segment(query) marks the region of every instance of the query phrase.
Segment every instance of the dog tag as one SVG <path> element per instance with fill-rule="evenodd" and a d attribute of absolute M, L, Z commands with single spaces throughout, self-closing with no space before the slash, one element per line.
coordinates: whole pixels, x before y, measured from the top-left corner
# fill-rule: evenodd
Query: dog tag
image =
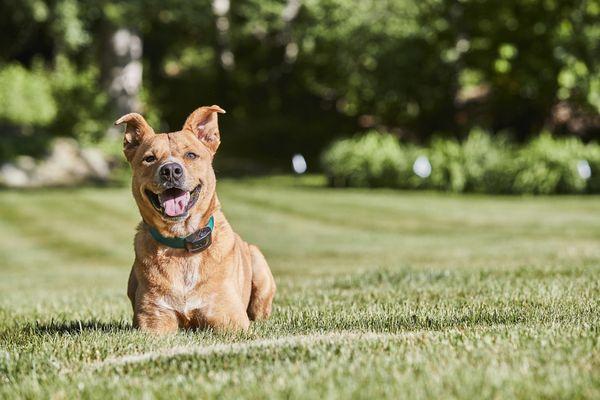
<path fill-rule="evenodd" d="M 203 228 L 199 231 L 185 238 L 185 248 L 190 252 L 199 252 L 204 250 L 210 246 L 211 244 L 212 229 L 208 226 Z"/>

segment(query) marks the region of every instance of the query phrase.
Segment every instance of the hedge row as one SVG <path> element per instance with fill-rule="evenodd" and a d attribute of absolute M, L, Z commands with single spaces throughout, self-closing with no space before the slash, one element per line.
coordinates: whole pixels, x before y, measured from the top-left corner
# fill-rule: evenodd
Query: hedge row
<path fill-rule="evenodd" d="M 322 164 L 332 186 L 369 187 L 387 187 L 409 189 L 430 189 L 457 192 L 471 192 L 517 194 L 600 193 L 600 145 L 594 143 L 586 144 L 575 138 L 558 139 L 544 133 L 524 146 L 516 146 L 501 137 L 492 136 L 476 128 L 462 143 L 453 139 L 437 138 L 426 148 L 401 143 L 392 135 L 374 131 L 352 138 L 340 140 L 332 144 L 322 155 Z"/>

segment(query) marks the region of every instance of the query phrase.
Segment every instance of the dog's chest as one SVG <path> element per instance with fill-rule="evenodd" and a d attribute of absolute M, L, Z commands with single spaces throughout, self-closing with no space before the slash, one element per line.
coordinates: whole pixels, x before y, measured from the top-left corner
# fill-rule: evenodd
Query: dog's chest
<path fill-rule="evenodd" d="M 185 296 L 190 292 L 194 290 L 200 279 L 200 267 L 199 262 L 189 262 L 182 265 L 179 272 L 173 281 L 172 289 L 175 293 L 179 293 Z"/>
<path fill-rule="evenodd" d="M 163 289 L 167 294 L 158 299 L 157 305 L 162 308 L 170 309 L 186 316 L 192 311 L 207 306 L 207 300 L 200 295 L 198 288 L 202 281 L 201 272 L 201 260 L 195 257 L 184 260 L 179 260 L 169 263 L 168 267 L 164 269 L 167 273 L 167 278 L 163 283 Z"/>

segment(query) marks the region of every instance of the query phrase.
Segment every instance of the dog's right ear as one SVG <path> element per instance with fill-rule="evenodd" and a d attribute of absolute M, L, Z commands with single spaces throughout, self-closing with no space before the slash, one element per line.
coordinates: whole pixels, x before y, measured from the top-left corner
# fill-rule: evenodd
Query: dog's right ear
<path fill-rule="evenodd" d="M 115 125 L 127 123 L 124 136 L 123 150 L 127 159 L 131 162 L 137 148 L 141 142 L 144 136 L 154 134 L 154 131 L 142 116 L 137 113 L 130 113 L 123 116 L 116 121 Z"/>

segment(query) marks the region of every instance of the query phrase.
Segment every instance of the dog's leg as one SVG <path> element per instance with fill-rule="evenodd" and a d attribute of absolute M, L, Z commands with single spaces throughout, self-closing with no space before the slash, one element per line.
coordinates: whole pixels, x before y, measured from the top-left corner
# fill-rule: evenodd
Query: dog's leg
<path fill-rule="evenodd" d="M 144 331 L 155 333 L 174 333 L 178 331 L 179 326 L 177 317 L 175 313 L 170 311 L 156 309 L 154 312 L 143 311 L 134 313 L 134 326 Z"/>
<path fill-rule="evenodd" d="M 233 332 L 242 331 L 247 331 L 250 325 L 250 321 L 247 315 L 241 307 L 239 310 L 234 310 L 226 311 L 214 316 L 208 315 L 204 315 L 196 320 L 197 324 L 194 325 L 203 328 L 211 328 L 217 331 L 229 331 Z"/>
<path fill-rule="evenodd" d="M 271 313 L 272 303 L 276 290 L 275 282 L 270 269 L 263 255 L 256 246 L 250 245 L 252 257 L 252 284 L 250 301 L 247 310 L 247 314 L 251 320 L 256 320 L 265 319 L 269 317 Z"/>
<path fill-rule="evenodd" d="M 132 268 L 129 276 L 127 292 L 128 298 L 129 298 L 132 305 L 133 310 L 135 311 L 135 298 L 138 285 L 137 276 L 136 278 L 135 271 L 135 264 Z"/>
<path fill-rule="evenodd" d="M 175 311 L 167 308 L 159 307 L 156 302 L 156 295 L 146 291 L 144 291 L 142 287 L 138 286 L 138 290 L 135 296 L 134 322 L 133 323 L 134 327 L 138 328 L 144 331 L 155 333 L 173 333 L 178 331 L 179 327 L 179 320 Z"/>
<path fill-rule="evenodd" d="M 208 290 L 214 294 L 208 296 L 209 300 L 204 306 L 192 312 L 190 320 L 192 327 L 203 328 L 211 328 L 218 331 L 245 331 L 249 328 L 250 322 L 244 306 L 240 300 L 235 294 L 234 290 L 230 288 L 220 288 L 213 290 Z"/>

